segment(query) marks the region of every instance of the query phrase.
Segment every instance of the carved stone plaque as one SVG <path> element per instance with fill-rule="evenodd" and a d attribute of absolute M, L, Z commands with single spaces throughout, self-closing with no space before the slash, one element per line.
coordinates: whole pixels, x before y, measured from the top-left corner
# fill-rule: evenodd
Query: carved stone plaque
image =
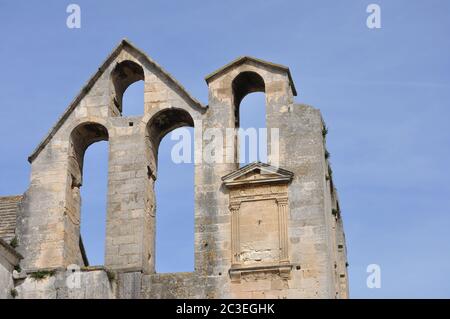
<path fill-rule="evenodd" d="M 242 274 L 260 272 L 278 272 L 282 277 L 288 278 L 291 268 L 288 249 L 288 185 L 294 175 L 288 171 L 257 162 L 246 166 L 234 172 L 223 177 L 224 184 L 229 188 L 230 194 L 232 261 L 230 272 L 232 280 L 239 281 Z"/>

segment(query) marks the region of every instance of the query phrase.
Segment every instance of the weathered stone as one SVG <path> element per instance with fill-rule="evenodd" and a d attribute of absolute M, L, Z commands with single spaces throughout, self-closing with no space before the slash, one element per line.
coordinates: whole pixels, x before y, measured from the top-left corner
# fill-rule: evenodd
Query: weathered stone
<path fill-rule="evenodd" d="M 19 265 L 19 261 L 23 257 L 15 251 L 14 248 L 10 246 L 7 242 L 0 238 L 0 299 L 9 299 L 14 298 L 14 285 L 12 273 L 15 271 L 14 268 Z"/>
<path fill-rule="evenodd" d="M 31 165 L 31 179 L 29 188 L 22 197 L 17 197 L 12 208 L 0 198 L 0 235 L 10 240 L 17 236 L 18 250 L 24 257 L 20 264 L 27 278 L 17 278 L 14 286 L 12 274 L 15 263 L 4 259 L 8 252 L 0 253 L 0 288 L 0 297 L 7 298 L 14 287 L 20 298 L 347 298 L 348 294 L 345 241 L 338 200 L 326 156 L 324 126 L 320 112 L 312 107 L 293 103 L 296 90 L 288 67 L 248 57 L 239 58 L 208 76 L 209 103 L 207 108 L 196 100 L 171 76 L 145 54 L 124 39 L 105 61 L 29 158 Z M 269 164 L 255 163 L 239 169 L 237 143 L 224 138 L 223 153 L 216 154 L 216 163 L 202 158 L 195 165 L 195 271 L 191 273 L 155 274 L 155 225 L 156 207 L 154 187 L 158 175 L 157 154 L 160 141 L 169 132 L 178 127 L 199 125 L 194 143 L 207 153 L 209 143 L 201 137 L 211 129 L 224 134 L 239 127 L 239 104 L 246 95 L 253 92 L 264 92 L 266 96 L 266 127 L 279 129 L 279 157 L 270 157 Z M 80 239 L 80 211 L 84 153 L 89 145 L 100 140 L 109 141 L 108 186 L 105 269 L 90 269 L 79 272 L 79 285 L 73 287 L 67 283 L 67 266 L 87 266 Z M 122 96 L 129 85 L 138 80 L 145 81 L 143 116 L 122 117 Z M 275 152 L 277 145 L 268 140 L 268 153 Z M 33 278 L 46 271 L 51 273 L 40 280 Z"/>

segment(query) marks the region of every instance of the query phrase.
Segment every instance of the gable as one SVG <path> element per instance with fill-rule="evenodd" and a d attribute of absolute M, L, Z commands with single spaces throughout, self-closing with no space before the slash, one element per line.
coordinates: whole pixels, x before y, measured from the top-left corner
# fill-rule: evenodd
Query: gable
<path fill-rule="evenodd" d="M 221 178 L 226 186 L 235 186 L 245 184 L 251 184 L 270 183 L 268 182 L 277 183 L 287 183 L 291 181 L 293 177 L 293 173 L 292 172 L 263 163 L 259 162 L 254 162 L 243 167 Z"/>
<path fill-rule="evenodd" d="M 234 181 L 250 181 L 260 179 L 264 177 L 265 178 L 276 178 L 280 176 L 280 175 L 269 172 L 261 171 L 260 169 L 256 169 L 234 179 Z"/>
<path fill-rule="evenodd" d="M 267 69 L 271 69 L 275 71 L 286 73 L 289 80 L 289 84 L 292 90 L 292 94 L 297 97 L 297 92 L 289 68 L 283 65 L 270 62 L 264 60 L 249 56 L 244 56 L 236 59 L 215 71 L 206 76 L 205 80 L 208 84 L 215 79 L 226 73 L 230 70 L 241 65 L 246 63 L 250 63 Z"/>
<path fill-rule="evenodd" d="M 127 39 L 123 39 L 115 48 L 98 69 L 94 75 L 90 78 L 86 84 L 72 101 L 58 120 L 28 158 L 28 161 L 31 163 L 45 147 L 55 135 L 59 129 L 74 111 L 80 103 L 86 96 L 105 72 L 115 60 L 120 53 L 124 50 L 129 50 L 138 56 L 142 63 L 148 64 L 155 68 L 156 71 L 164 77 L 165 82 L 173 86 L 173 87 L 188 104 L 197 109 L 205 110 L 206 106 L 190 95 L 182 85 L 157 63 L 142 51 L 129 42 Z"/>

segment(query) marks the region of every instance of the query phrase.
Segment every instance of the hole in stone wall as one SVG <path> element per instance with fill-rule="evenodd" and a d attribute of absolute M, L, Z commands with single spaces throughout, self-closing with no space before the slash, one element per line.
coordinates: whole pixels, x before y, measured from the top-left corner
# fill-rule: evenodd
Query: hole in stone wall
<path fill-rule="evenodd" d="M 114 104 L 117 108 L 117 110 L 121 115 L 130 116 L 143 114 L 144 106 L 144 71 L 142 67 L 135 62 L 126 60 L 117 64 L 111 74 L 111 79 L 114 90 Z"/>
<path fill-rule="evenodd" d="M 235 128 L 241 128 L 237 136 L 238 144 L 238 155 L 236 158 L 241 167 L 249 163 L 256 161 L 267 162 L 267 137 L 265 133 L 266 123 L 265 82 L 263 78 L 258 74 L 254 72 L 242 72 L 233 80 L 232 85 L 235 113 Z"/>
<path fill-rule="evenodd" d="M 90 265 L 104 265 L 105 245 L 106 215 L 108 160 L 108 142 L 102 141 L 93 144 L 87 149 L 84 155 L 83 168 L 83 185 L 80 190 L 82 199 L 81 204 L 81 236 L 84 248 Z"/>
<path fill-rule="evenodd" d="M 144 109 L 144 81 L 141 80 L 134 83 L 129 86 L 124 93 L 122 103 L 122 116 L 136 116 L 142 114 Z M 129 122 L 130 126 L 133 126 L 133 122 Z"/>
<path fill-rule="evenodd" d="M 156 271 L 160 273 L 194 271 L 194 169 L 193 158 L 194 154 L 193 135 L 194 137 L 193 128 L 187 127 L 182 127 L 174 130 L 166 135 L 160 142 L 158 152 L 157 178 L 155 188 L 157 208 L 156 217 Z M 191 147 L 191 157 L 189 163 L 181 163 L 177 164 L 172 157 L 172 150 L 174 145 L 178 144 L 181 140 L 171 140 L 171 133 L 175 137 L 180 130 L 189 131 L 192 138 L 188 143 Z M 163 125 L 160 130 L 165 131 Z"/>
<path fill-rule="evenodd" d="M 267 163 L 267 137 L 265 133 L 266 126 L 265 93 L 253 93 L 246 96 L 242 101 L 239 108 L 240 112 L 239 119 L 241 131 L 239 131 L 239 157 L 240 167 L 255 161 L 259 161 Z"/>

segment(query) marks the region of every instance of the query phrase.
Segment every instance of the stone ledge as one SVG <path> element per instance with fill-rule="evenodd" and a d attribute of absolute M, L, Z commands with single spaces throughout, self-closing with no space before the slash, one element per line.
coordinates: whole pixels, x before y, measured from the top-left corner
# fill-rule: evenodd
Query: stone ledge
<path fill-rule="evenodd" d="M 241 280 L 242 275 L 254 273 L 275 272 L 279 274 L 281 278 L 285 279 L 289 279 L 290 275 L 293 265 L 289 263 L 281 263 L 277 264 L 271 264 L 252 266 L 254 265 L 247 266 L 233 265 L 229 271 L 229 274 L 232 282 L 237 282 L 238 284 Z"/>
<path fill-rule="evenodd" d="M 7 242 L 0 238 L 0 254 L 5 257 L 10 264 L 14 266 L 18 265 L 21 259 L 23 259 L 23 256 L 16 251 L 12 246 L 10 246 Z"/>

